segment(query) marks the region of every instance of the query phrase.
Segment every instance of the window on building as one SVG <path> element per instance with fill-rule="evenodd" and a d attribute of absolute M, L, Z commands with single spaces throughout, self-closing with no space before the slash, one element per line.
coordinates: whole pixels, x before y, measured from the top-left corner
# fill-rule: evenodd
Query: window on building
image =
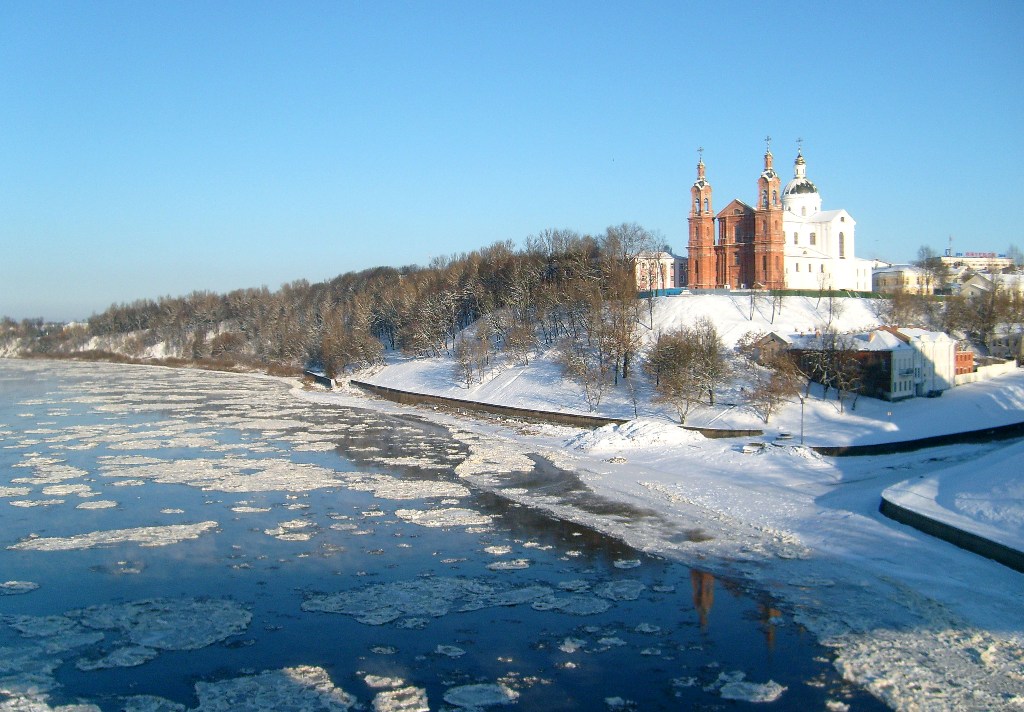
<path fill-rule="evenodd" d="M 709 200 L 705 197 L 703 208 L 704 212 L 708 212 L 709 210 Z"/>
<path fill-rule="evenodd" d="M 820 269 L 821 273 L 824 273 L 825 271 L 825 265 L 823 262 Z"/>
<path fill-rule="evenodd" d="M 801 264 L 797 263 L 795 265 L 795 270 L 796 272 L 800 272 L 800 265 Z"/>
<path fill-rule="evenodd" d="M 795 245 L 799 244 L 799 236 L 797 232 L 793 232 L 793 244 Z"/>
<path fill-rule="evenodd" d="M 815 232 L 811 232 L 809 236 L 809 241 L 810 245 L 816 245 L 816 234 Z"/>
<path fill-rule="evenodd" d="M 840 219 L 841 222 L 845 222 L 845 216 L 841 216 Z"/>
<path fill-rule="evenodd" d="M 766 274 L 768 270 L 767 263 L 767 256 L 762 256 L 762 271 Z"/>
<path fill-rule="evenodd" d="M 734 256 L 734 264 L 737 266 L 741 265 L 740 264 L 740 255 L 737 251 Z"/>
<path fill-rule="evenodd" d="M 739 242 L 742 240 L 741 229 L 740 225 L 736 225 L 734 229 L 734 241 Z"/>
<path fill-rule="evenodd" d="M 801 209 L 801 214 L 802 216 L 806 216 L 806 206 L 802 206 Z"/>
<path fill-rule="evenodd" d="M 778 200 L 777 191 L 773 190 L 772 193 L 772 201 L 773 205 L 777 205 L 778 204 Z"/>
<path fill-rule="evenodd" d="M 844 233 L 840 231 L 839 236 L 839 258 L 845 258 L 845 240 Z"/>

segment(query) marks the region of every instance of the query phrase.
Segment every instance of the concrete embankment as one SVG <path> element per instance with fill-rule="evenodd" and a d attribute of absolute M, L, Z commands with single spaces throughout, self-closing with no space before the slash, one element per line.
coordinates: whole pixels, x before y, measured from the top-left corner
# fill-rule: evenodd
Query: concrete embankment
<path fill-rule="evenodd" d="M 361 381 L 350 380 L 351 385 L 389 400 L 409 405 L 430 405 L 474 412 L 498 415 L 531 421 L 569 425 L 579 427 L 600 427 L 611 424 L 624 424 L 628 419 L 550 411 L 534 410 L 400 390 Z M 684 426 L 686 429 L 699 432 L 706 437 L 712 438 L 735 437 L 755 437 L 763 435 L 762 430 L 730 430 Z"/>
<path fill-rule="evenodd" d="M 883 495 L 879 509 L 881 513 L 889 518 L 964 549 L 996 561 L 1008 567 L 1024 573 L 1024 553 L 1013 548 L 922 514 L 892 502 Z"/>

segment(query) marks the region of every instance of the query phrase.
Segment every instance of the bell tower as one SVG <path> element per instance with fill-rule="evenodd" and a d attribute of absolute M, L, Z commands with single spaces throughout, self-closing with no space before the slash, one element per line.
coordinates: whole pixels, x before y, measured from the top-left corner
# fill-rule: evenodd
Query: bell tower
<path fill-rule="evenodd" d="M 705 166 L 702 159 L 703 148 L 698 148 L 699 160 L 697 166 L 697 179 L 691 188 L 691 197 L 689 218 L 688 263 L 688 284 L 691 288 L 700 289 L 714 288 L 716 283 L 716 269 L 714 247 L 714 222 L 712 200 L 712 189 L 705 176 Z"/>
<path fill-rule="evenodd" d="M 780 179 L 773 167 L 773 156 L 770 150 L 771 136 L 765 138 L 766 144 L 766 152 L 764 156 L 764 168 L 758 180 L 758 196 L 755 209 L 755 228 L 752 272 L 753 278 L 753 286 L 764 289 L 781 289 L 785 287 L 785 280 L 783 262 L 784 239 L 783 224 L 783 211 Z"/>

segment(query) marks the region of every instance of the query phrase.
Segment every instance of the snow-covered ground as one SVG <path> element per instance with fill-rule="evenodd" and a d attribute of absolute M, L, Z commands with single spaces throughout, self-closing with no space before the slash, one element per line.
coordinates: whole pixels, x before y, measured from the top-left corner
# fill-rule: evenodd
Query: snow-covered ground
<path fill-rule="evenodd" d="M 717 572 L 753 580 L 790 605 L 799 619 L 837 652 L 837 667 L 891 705 L 901 709 L 1024 709 L 1024 587 L 1021 574 L 887 519 L 877 512 L 883 489 L 919 502 L 913 508 L 1019 547 L 1024 540 L 1024 446 L 1019 442 L 945 446 L 896 455 L 826 458 L 798 445 L 801 431 L 809 446 L 892 442 L 1024 421 L 1024 372 L 1019 371 L 985 383 L 957 387 L 939 398 L 890 403 L 860 398 L 854 411 L 839 412 L 834 401 L 811 397 L 804 408 L 790 403 L 766 427 L 742 404 L 700 409 L 686 424 L 726 427 L 765 427 L 767 438 L 784 429 L 796 435 L 751 454 L 742 452 L 746 439 L 709 440 L 675 425 L 666 410 L 651 406 L 647 391 L 611 390 L 595 412 L 634 420 L 590 431 L 559 426 L 525 426 L 495 419 L 475 419 L 423 408 L 418 413 L 449 426 L 472 453 L 458 471 L 467 481 L 618 536 L 638 547 Z M 591 413 L 575 384 L 562 379 L 557 365 L 542 356 L 526 366 L 503 367 L 470 390 L 459 384 L 449 360 L 399 361 L 361 379 L 394 388 L 543 410 Z M 769 323 L 770 305 L 752 320 L 743 298 L 658 299 L 652 323 L 664 327 L 709 314 L 731 345 L 749 330 L 809 331 L 821 325 L 812 299 L 789 298 L 774 324 Z M 559 497 L 512 486 L 515 474 L 533 468 L 527 454 L 538 454 L 578 476 L 596 493 L 652 511 L 642 522 L 597 515 Z M 878 324 L 864 300 L 848 300 L 837 320 L 842 331 Z M 350 402 L 366 401 L 365 395 L 348 389 L 333 393 L 303 394 L 308 398 Z M 396 404 L 376 403 L 376 409 L 406 410 Z"/>

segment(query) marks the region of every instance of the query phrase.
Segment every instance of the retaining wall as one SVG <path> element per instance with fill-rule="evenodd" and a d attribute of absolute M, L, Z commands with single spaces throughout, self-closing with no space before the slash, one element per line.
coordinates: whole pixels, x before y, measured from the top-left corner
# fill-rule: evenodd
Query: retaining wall
<path fill-rule="evenodd" d="M 883 495 L 879 509 L 882 514 L 896 521 L 914 528 L 924 533 L 946 541 L 966 550 L 996 561 L 1017 571 L 1024 573 L 1024 553 L 1010 547 L 942 522 L 930 518 L 889 501 Z"/>
<path fill-rule="evenodd" d="M 578 427 L 601 427 L 605 425 L 627 423 L 628 419 L 519 408 L 434 395 L 410 392 L 360 381 L 350 380 L 352 385 L 392 401 L 410 405 L 428 404 L 469 411 L 501 415 L 530 421 L 570 425 Z M 696 431 L 709 438 L 746 437 L 754 437 L 764 435 L 762 430 L 733 430 L 682 426 L 686 429 Z"/>

